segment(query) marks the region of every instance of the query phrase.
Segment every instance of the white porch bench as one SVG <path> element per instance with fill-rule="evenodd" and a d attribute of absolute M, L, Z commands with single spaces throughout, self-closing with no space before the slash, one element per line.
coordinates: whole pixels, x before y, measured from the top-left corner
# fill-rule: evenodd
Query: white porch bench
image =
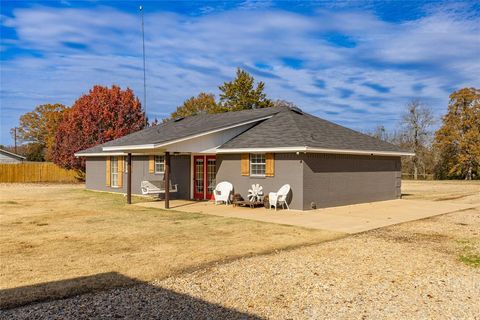
<path fill-rule="evenodd" d="M 165 193 L 165 182 L 163 181 L 142 181 L 141 184 L 141 190 L 143 195 L 153 195 Z M 170 193 L 174 193 L 178 191 L 178 185 L 176 184 L 172 186 L 172 184 L 170 180 L 169 182 L 169 191 Z"/>

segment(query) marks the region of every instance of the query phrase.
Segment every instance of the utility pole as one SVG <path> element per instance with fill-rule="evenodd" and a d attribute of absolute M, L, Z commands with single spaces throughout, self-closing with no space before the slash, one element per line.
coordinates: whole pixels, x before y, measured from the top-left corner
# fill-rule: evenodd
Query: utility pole
<path fill-rule="evenodd" d="M 147 115 L 147 108 L 146 87 L 146 73 L 145 52 L 145 47 L 144 26 L 144 7 L 140 6 L 141 17 L 142 21 L 141 25 L 142 27 L 142 36 L 143 56 L 143 68 L 144 96 L 143 102 L 144 104 L 145 122 L 145 126 L 149 125 L 148 124 Z"/>
<path fill-rule="evenodd" d="M 16 155 L 17 153 L 17 127 L 14 127 L 14 151 Z"/>

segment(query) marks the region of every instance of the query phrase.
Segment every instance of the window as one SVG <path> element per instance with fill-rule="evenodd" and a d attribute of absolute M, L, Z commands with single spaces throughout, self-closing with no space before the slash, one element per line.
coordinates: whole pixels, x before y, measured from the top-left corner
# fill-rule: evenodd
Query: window
<path fill-rule="evenodd" d="M 118 174 L 118 157 L 114 156 L 110 157 L 110 170 L 111 168 L 110 175 L 111 187 L 119 187 Z"/>
<path fill-rule="evenodd" d="M 154 161 L 154 172 L 157 173 L 164 173 L 165 169 L 165 157 L 162 155 L 156 155 Z"/>
<path fill-rule="evenodd" d="M 265 158 L 265 154 L 250 154 L 250 175 L 253 176 L 265 176 L 266 163 Z"/>

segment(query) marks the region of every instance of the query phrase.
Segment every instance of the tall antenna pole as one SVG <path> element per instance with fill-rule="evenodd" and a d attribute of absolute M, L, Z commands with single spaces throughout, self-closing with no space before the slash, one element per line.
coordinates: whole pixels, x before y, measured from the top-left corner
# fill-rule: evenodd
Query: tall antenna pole
<path fill-rule="evenodd" d="M 140 6 L 141 15 L 142 23 L 142 36 L 143 56 L 143 68 L 144 96 L 143 102 L 144 102 L 145 123 L 145 127 L 146 126 L 148 125 L 147 112 L 147 107 L 146 88 L 146 72 L 145 53 L 145 46 L 144 27 L 144 10 L 143 6 Z"/>
<path fill-rule="evenodd" d="M 16 155 L 17 153 L 17 127 L 14 127 L 14 151 Z"/>

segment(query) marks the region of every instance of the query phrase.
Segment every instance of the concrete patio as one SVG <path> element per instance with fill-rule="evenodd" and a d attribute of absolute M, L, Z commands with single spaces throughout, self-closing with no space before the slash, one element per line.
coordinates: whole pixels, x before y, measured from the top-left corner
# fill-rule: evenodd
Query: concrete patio
<path fill-rule="evenodd" d="M 448 213 L 473 207 L 474 205 L 453 203 L 445 201 L 405 200 L 392 200 L 328 208 L 307 211 L 285 210 L 269 210 L 263 207 L 253 209 L 246 207 L 234 207 L 230 205 L 216 205 L 211 201 L 202 201 L 170 200 L 170 206 L 171 210 L 200 213 L 233 218 L 248 219 L 272 223 L 298 226 L 308 228 L 327 230 L 352 234 L 401 223 Z M 163 209 L 164 205 L 163 201 L 152 201 L 135 204 L 143 207 Z"/>

